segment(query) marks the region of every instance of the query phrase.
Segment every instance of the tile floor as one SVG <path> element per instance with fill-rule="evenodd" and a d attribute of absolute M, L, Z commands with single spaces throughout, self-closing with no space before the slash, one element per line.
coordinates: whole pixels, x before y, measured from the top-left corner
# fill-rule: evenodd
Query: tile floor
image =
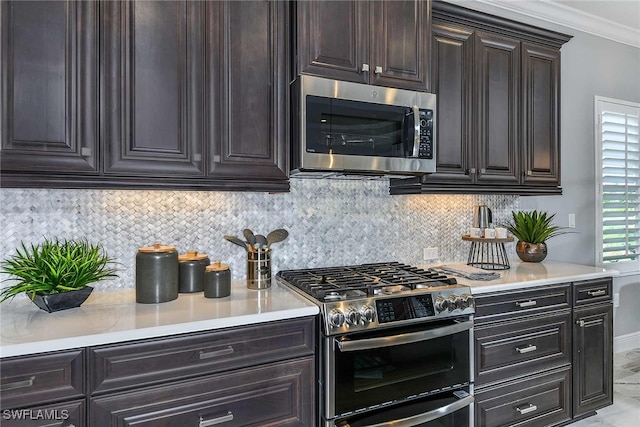
<path fill-rule="evenodd" d="M 597 415 L 577 422 L 570 425 L 570 427 L 640 427 L 640 348 L 622 353 L 616 353 L 614 356 L 614 404 L 597 411 Z"/>

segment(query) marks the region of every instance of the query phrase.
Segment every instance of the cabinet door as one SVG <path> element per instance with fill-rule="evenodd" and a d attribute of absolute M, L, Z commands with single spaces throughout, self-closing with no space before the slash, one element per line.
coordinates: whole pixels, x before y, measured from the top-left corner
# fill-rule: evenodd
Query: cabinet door
<path fill-rule="evenodd" d="M 433 23 L 432 82 L 434 91 L 437 95 L 437 106 L 438 122 L 436 128 L 436 173 L 423 177 L 423 183 L 439 182 L 466 183 L 470 184 L 474 177 L 468 172 L 472 165 L 472 149 L 471 145 L 472 127 L 472 76 L 473 43 L 472 32 L 461 28 Z"/>
<path fill-rule="evenodd" d="M 523 43 L 522 48 L 523 108 L 523 140 L 524 144 L 523 155 L 524 183 L 531 184 L 560 185 L 559 119 L 560 95 L 559 91 L 560 67 L 560 52 L 554 49 Z"/>
<path fill-rule="evenodd" d="M 613 403 L 613 311 L 612 304 L 608 303 L 587 308 L 574 309 L 573 352 L 573 416 L 576 417 L 596 410 Z"/>
<path fill-rule="evenodd" d="M 476 68 L 477 106 L 477 134 L 479 139 L 476 144 L 476 171 L 476 182 L 488 184 L 518 184 L 520 175 L 519 170 L 520 146 L 519 121 L 520 45 L 518 40 L 490 33 L 477 32 L 476 45 L 477 46 L 475 64 Z"/>
<path fill-rule="evenodd" d="M 203 65 L 203 21 L 202 4 L 197 2 L 167 1 L 103 2 L 104 27 L 102 37 L 103 67 L 102 98 L 103 141 L 105 145 L 104 169 L 106 174 L 154 176 L 192 176 L 203 175 L 203 106 L 204 93 L 202 73 Z"/>
<path fill-rule="evenodd" d="M 297 47 L 298 73 L 312 74 L 335 79 L 364 83 L 369 83 L 369 72 L 362 71 L 363 64 L 371 65 L 369 61 L 369 2 L 363 1 L 330 1 L 305 1 L 297 2 Z"/>
<path fill-rule="evenodd" d="M 406 1 L 375 1 L 370 3 L 372 24 L 370 35 L 371 44 L 370 79 L 370 84 L 415 90 L 429 91 L 429 78 L 430 64 L 429 55 L 431 40 L 430 1 L 418 0 Z"/>
<path fill-rule="evenodd" d="M 84 427 L 88 425 L 86 421 L 86 399 L 71 401 L 25 408 L 5 410 L 2 411 L 2 427 Z"/>
<path fill-rule="evenodd" d="M 97 119 L 97 3 L 68 1 L 4 2 L 0 3 L 1 27 L 2 88 L 1 93 L 1 171 L 84 173 L 97 173 Z"/>
<path fill-rule="evenodd" d="M 208 118 L 210 134 L 210 153 L 208 174 L 219 178 L 252 179 L 268 180 L 277 184 L 276 180 L 286 181 L 288 175 L 287 160 L 289 137 L 288 99 L 289 83 L 288 3 L 279 1 L 245 1 L 241 2 L 207 2 L 213 29 L 212 34 L 215 54 L 211 55 L 209 67 L 211 71 L 208 99 L 211 104 Z"/>

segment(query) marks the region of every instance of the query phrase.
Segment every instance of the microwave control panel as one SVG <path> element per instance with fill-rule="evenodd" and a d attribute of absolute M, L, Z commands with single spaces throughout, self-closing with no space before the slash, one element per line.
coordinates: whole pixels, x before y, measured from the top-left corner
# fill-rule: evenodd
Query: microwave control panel
<path fill-rule="evenodd" d="M 420 110 L 419 114 L 420 116 L 420 141 L 418 157 L 420 158 L 433 159 L 434 155 L 433 144 L 433 110 L 430 110 Z"/>

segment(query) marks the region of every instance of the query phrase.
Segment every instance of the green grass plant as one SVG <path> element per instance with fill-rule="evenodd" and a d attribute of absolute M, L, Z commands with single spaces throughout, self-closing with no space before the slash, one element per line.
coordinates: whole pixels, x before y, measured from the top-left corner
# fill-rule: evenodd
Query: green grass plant
<path fill-rule="evenodd" d="M 104 279 L 117 277 L 117 270 L 109 265 L 115 262 L 105 254 L 102 248 L 98 245 L 91 244 L 85 240 L 53 240 L 45 239 L 43 243 L 27 247 L 23 242 L 14 255 L 0 263 L 1 270 L 11 276 L 4 281 L 14 281 L 13 285 L 3 288 L 0 292 L 0 303 L 25 291 L 33 299 L 36 293 L 46 295 L 81 289 L 90 284 Z"/>
<path fill-rule="evenodd" d="M 545 212 L 541 212 L 535 211 L 524 211 L 512 212 L 512 220 L 504 224 L 508 231 L 520 241 L 536 244 L 543 243 L 547 240 L 553 237 L 564 234 L 569 233 L 568 231 L 563 231 L 566 227 L 552 225 L 555 214 L 550 215 Z"/>

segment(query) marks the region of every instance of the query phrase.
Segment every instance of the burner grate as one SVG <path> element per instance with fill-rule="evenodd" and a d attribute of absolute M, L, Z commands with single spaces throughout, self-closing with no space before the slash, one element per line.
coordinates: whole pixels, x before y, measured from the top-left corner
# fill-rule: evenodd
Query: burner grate
<path fill-rule="evenodd" d="M 299 270 L 285 270 L 277 273 L 283 280 L 310 295 L 322 301 L 330 301 L 342 299 L 359 298 L 363 296 L 371 296 L 403 290 L 411 290 L 427 288 L 433 286 L 453 285 L 457 283 L 455 279 L 436 271 L 423 269 L 395 262 L 389 262 L 340 267 L 333 267 Z"/>

